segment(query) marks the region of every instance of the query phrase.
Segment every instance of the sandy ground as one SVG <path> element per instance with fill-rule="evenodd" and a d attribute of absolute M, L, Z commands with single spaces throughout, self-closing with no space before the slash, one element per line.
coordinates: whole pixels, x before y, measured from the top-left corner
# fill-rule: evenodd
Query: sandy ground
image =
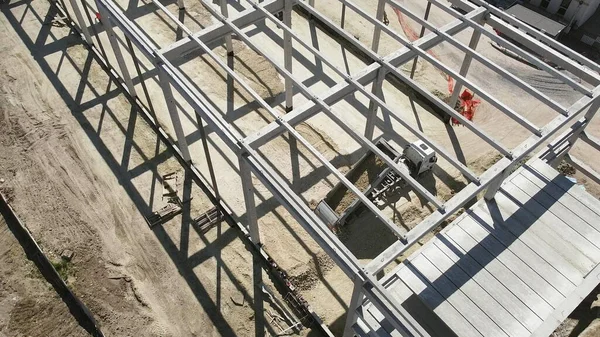
<path fill-rule="evenodd" d="M 190 221 L 213 206 L 187 179 L 178 187 L 182 198 L 194 197 L 182 215 L 161 226 L 150 229 L 143 216 L 164 206 L 160 176 L 180 169 L 179 165 L 130 105 L 80 43 L 56 17 L 45 0 L 2 5 L 0 75 L 0 174 L 3 191 L 11 196 L 12 204 L 49 257 L 55 259 L 66 248 L 76 253 L 68 269 L 67 283 L 96 316 L 104 333 L 109 336 L 234 336 L 275 335 L 287 322 L 271 323 L 267 312 L 277 313 L 262 296 L 260 284 L 273 285 L 235 230 L 222 223 L 203 235 L 190 225 Z M 2 319 L 17 318 L 22 307 L 3 307 Z M 24 317 L 22 329 L 37 329 L 43 323 L 33 317 Z M 25 284 L 20 291 L 31 296 L 40 286 Z M 21 336 L 20 331 L 9 324 L 8 336 Z M 68 317 L 57 322 L 67 325 Z M 13 282 L 3 278 L 3 284 Z"/>
<path fill-rule="evenodd" d="M 44 0 L 2 4 L 0 60 L 0 120 L 6 145 L 0 152 L 0 178 L 6 179 L 5 188 L 14 194 L 14 206 L 51 257 L 66 248 L 76 251 L 69 283 L 98 317 L 103 329 L 112 335 L 197 336 L 250 336 L 276 332 L 278 328 L 256 324 L 254 308 L 262 302 L 254 285 L 269 278 L 253 266 L 253 257 L 234 230 L 223 223 L 206 234 L 197 233 L 188 221 L 212 207 L 192 183 L 181 185 L 182 197 L 194 197 L 182 217 L 150 230 L 142 217 L 163 206 L 160 176 L 180 169 L 178 164 L 74 36 L 55 17 Z M 306 298 L 336 334 L 341 332 L 353 284 L 256 178 L 255 193 L 263 243 L 282 268 L 286 270 Z M 251 135 L 274 119 L 237 85 L 232 85 L 225 72 L 206 56 L 194 53 L 178 61 L 181 70 L 207 97 L 241 135 Z M 450 127 L 385 81 L 384 98 L 398 113 L 479 173 L 490 165 L 498 154 L 464 127 Z M 337 182 L 307 151 L 284 136 L 274 139 L 258 150 L 307 202 L 315 205 Z M 321 113 L 295 128 L 343 173 L 363 154 L 357 143 Z M 234 39 L 235 56 L 229 61 L 248 83 L 279 112 L 283 113 L 283 79 L 266 60 Z M 527 99 L 511 84 L 474 61 L 469 77 L 539 126 L 556 116 L 533 99 Z M 221 195 L 242 222 L 245 212 L 238 174 L 237 159 L 213 130 L 207 130 Z M 549 76 L 507 56 L 492 46 L 487 38 L 482 38 L 478 50 L 565 105 L 574 102 L 579 96 Z M 160 49 L 183 35 L 147 0 L 116 2 L 146 32 Z M 302 17 L 293 14 L 293 30 L 353 74 L 366 65 Z M 509 148 L 527 138 L 528 133 L 484 101 L 474 121 Z M 300 47 L 294 55 L 294 72 L 314 93 L 323 93 L 340 79 Z M 384 211 L 409 229 L 431 212 L 430 206 L 408 190 Z M 464 178 L 442 160 L 425 185 L 440 198 L 447 199 L 464 184 Z M 180 99 L 179 109 L 194 163 L 207 175 L 196 121 L 189 106 Z M 173 130 L 152 63 L 144 59 L 142 69 L 159 122 L 169 130 Z M 355 130 L 362 132 L 368 103 L 358 93 L 333 106 Z M 263 50 L 282 62 L 281 31 L 270 23 L 258 30 L 254 26 L 246 29 Z M 398 146 L 415 139 L 403 128 L 380 112 L 376 135 L 384 133 Z M 415 78 L 431 90 L 446 90 L 447 82 L 433 66 L 420 60 Z M 194 32 L 214 22 L 200 4 L 190 2 L 183 19 Z M 370 45 L 372 26 L 349 11 L 345 27 L 364 44 Z M 384 231 L 360 231 L 367 241 L 381 245 L 356 256 L 365 263 L 391 242 L 379 239 L 390 236 Z M 445 44 L 433 49 L 452 69 L 459 69 L 464 54 Z M 333 0 L 316 1 L 318 9 L 339 23 L 340 6 Z M 380 50 L 383 55 L 395 51 L 400 45 L 384 35 Z M 431 20 L 437 27 L 449 22 L 449 16 L 434 9 Z M 356 1 L 371 14 L 375 11 L 374 0 Z M 425 11 L 421 2 L 404 1 L 419 14 Z M 386 8 L 393 29 L 403 31 L 390 9 Z M 233 16 L 245 3 L 231 2 L 229 9 Z M 365 247 L 353 234 L 345 244 Z M 307 101 L 299 93 L 294 98 L 295 108 Z M 457 36 L 468 44 L 469 29 Z M 164 2 L 172 13 L 178 13 L 176 4 Z M 141 79 L 135 75 L 136 90 L 142 93 Z M 245 305 L 237 306 L 232 299 L 245 298 Z M 220 46 L 214 50 L 222 58 L 226 51 Z M 108 49 L 108 39 L 102 32 L 101 41 Z M 113 54 L 108 52 L 110 63 L 116 64 Z M 597 132 L 597 122 L 587 130 Z M 127 56 L 130 72 L 135 68 Z"/>

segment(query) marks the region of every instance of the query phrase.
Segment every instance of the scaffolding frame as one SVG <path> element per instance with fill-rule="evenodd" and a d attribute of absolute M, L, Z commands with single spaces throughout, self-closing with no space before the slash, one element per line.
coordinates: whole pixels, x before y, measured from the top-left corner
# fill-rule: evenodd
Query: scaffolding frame
<path fill-rule="evenodd" d="M 600 107 L 600 66 L 481 0 L 450 0 L 454 9 L 436 0 L 429 0 L 424 20 L 397 0 L 380 0 L 374 17 L 349 0 L 339 0 L 344 9 L 351 9 L 374 26 L 372 46 L 368 48 L 340 26 L 314 8 L 314 1 L 282 0 L 249 1 L 250 7 L 229 19 L 226 1 L 220 0 L 217 7 L 205 0 L 199 0 L 219 22 L 194 33 L 158 0 L 151 2 L 188 36 L 160 49 L 112 0 L 94 0 L 120 71 L 112 69 L 124 83 L 124 88 L 134 100 L 138 96 L 114 30 L 116 26 L 124 34 L 139 74 L 139 64 L 131 48 L 132 42 L 156 68 L 174 130 L 179 153 L 195 174 L 199 172 L 192 160 L 173 94 L 173 89 L 194 109 L 203 143 L 204 155 L 208 163 L 213 190 L 217 201 L 221 202 L 204 130 L 204 123 L 209 126 L 238 158 L 246 211 L 246 228 L 252 243 L 260 247 L 261 241 L 254 197 L 253 174 L 302 226 L 355 284 L 343 336 L 350 336 L 356 331 L 360 305 L 366 300 L 371 302 L 402 335 L 427 335 L 425 329 L 390 295 L 376 275 L 481 192 L 491 199 L 504 180 L 516 165 L 563 129 L 569 129 L 549 144 L 543 156 L 554 165 L 564 158 L 600 179 L 600 175 L 569 154 L 569 150 L 579 138 L 600 150 L 600 141 L 586 133 L 585 129 Z M 345 185 L 371 211 L 377 215 L 399 239 L 369 263 L 363 266 L 358 260 L 257 150 L 262 145 L 285 133 L 302 144 L 325 168 Z M 322 112 L 365 149 L 371 151 L 407 182 L 417 194 L 434 206 L 435 210 L 416 226 L 405 234 L 293 127 Z M 383 81 L 388 75 L 396 77 L 442 111 L 454 118 L 504 156 L 479 177 L 457 158 L 401 117 L 399 113 L 380 97 Z M 414 135 L 430 146 L 469 180 L 469 184 L 444 203 L 433 195 L 412 176 L 407 169 L 379 150 L 373 142 L 374 128 L 379 108 Z M 183 74 L 173 62 L 195 51 L 200 51 L 211 59 L 253 97 L 275 120 L 244 138 Z M 456 81 L 455 93 L 466 87 L 531 133 L 530 137 L 513 149 L 509 149 L 452 108 L 459 94 L 452 96 L 448 104 L 397 68 L 419 57 L 442 70 Z M 225 44 L 228 55 L 233 53 L 231 37 L 236 37 L 269 61 L 285 79 L 285 115 L 272 107 L 210 47 Z M 510 50 L 583 95 L 578 101 L 566 107 L 478 52 L 476 48 L 481 35 Z M 352 75 L 341 69 L 320 51 L 302 40 L 293 30 L 291 16 L 295 5 L 300 8 L 369 58 L 373 62 Z M 536 125 L 469 79 L 467 75 L 473 58 L 558 113 L 556 117 L 541 128 Z M 343 79 L 322 95 L 317 95 L 292 73 L 293 43 L 298 43 Z M 244 29 L 266 19 L 283 30 L 284 65 L 280 65 L 245 34 Z M 364 133 L 356 132 L 335 110 L 334 105 L 356 91 L 368 98 L 370 104 Z M 411 42 L 381 22 L 385 5 L 391 5 L 424 27 L 418 40 Z M 445 41 L 465 53 L 466 57 L 458 72 L 428 54 L 428 50 Z M 86 25 L 77 0 L 70 0 L 81 36 L 91 48 L 96 47 L 89 29 L 98 35 L 95 29 Z M 382 31 L 404 46 L 385 57 L 377 53 Z M 438 28 L 428 22 L 427 17 L 432 6 L 452 16 L 452 21 Z M 467 28 L 473 29 L 471 40 L 467 46 L 454 37 Z M 549 65 L 540 56 L 554 63 L 586 82 L 587 86 Z M 296 108 L 293 104 L 295 90 L 309 100 Z M 510 41 L 487 30 L 486 24 L 509 37 Z M 177 0 L 178 10 L 185 10 L 184 0 Z M 274 15 L 281 12 L 283 21 Z"/>

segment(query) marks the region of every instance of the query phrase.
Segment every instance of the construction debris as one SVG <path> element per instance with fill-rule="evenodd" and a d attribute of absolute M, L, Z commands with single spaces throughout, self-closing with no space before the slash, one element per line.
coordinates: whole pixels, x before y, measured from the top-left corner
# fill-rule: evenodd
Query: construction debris
<path fill-rule="evenodd" d="M 68 249 L 66 249 L 62 251 L 60 255 L 62 259 L 68 262 L 70 262 L 72 259 L 74 255 L 74 252 Z"/>
<path fill-rule="evenodd" d="M 178 172 L 172 172 L 162 176 L 163 186 L 163 190 L 162 195 L 163 199 L 169 199 L 174 198 L 178 196 L 178 188 L 179 176 Z"/>
<path fill-rule="evenodd" d="M 271 316 L 275 318 L 278 317 L 282 320 L 281 314 L 285 317 L 285 321 L 289 324 L 288 328 L 282 329 L 277 335 L 281 335 L 289 331 L 294 330 L 298 333 L 303 327 L 301 321 L 295 318 L 293 314 L 287 309 L 273 293 L 268 286 L 263 283 L 261 286 L 262 291 L 267 297 L 271 303 L 277 310 L 281 315 L 277 315 L 271 314 Z"/>
<path fill-rule="evenodd" d="M 214 207 L 209 210 L 193 220 L 192 224 L 195 226 L 200 233 L 204 233 L 217 224 L 223 219 L 223 215 L 217 207 Z"/>
<path fill-rule="evenodd" d="M 170 200 L 167 204 L 157 211 L 152 212 L 151 216 L 145 217 L 149 227 L 154 227 L 155 225 L 162 224 L 167 221 L 178 215 L 182 212 L 181 202 L 176 198 Z"/>

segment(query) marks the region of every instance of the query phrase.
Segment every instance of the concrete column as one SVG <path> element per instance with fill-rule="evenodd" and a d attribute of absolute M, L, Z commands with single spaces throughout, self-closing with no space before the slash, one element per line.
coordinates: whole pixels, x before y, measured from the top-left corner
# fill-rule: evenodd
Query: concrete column
<path fill-rule="evenodd" d="M 93 45 L 93 41 L 89 32 L 88 27 L 83 17 L 78 4 L 76 0 L 69 0 L 72 8 L 75 14 L 77 24 L 81 30 L 84 36 L 85 40 L 90 46 Z"/>
<path fill-rule="evenodd" d="M 293 50 L 292 45 L 292 37 L 289 32 L 285 31 L 284 34 L 284 67 L 288 72 L 292 73 L 292 61 L 293 63 L 292 54 Z M 285 79 L 285 104 L 286 112 L 292 111 L 293 107 L 293 80 L 287 76 Z M 283 22 L 287 27 L 291 28 L 292 24 L 291 18 L 292 10 L 292 1 L 286 0 L 284 3 Z"/>
<path fill-rule="evenodd" d="M 246 213 L 247 227 L 250 234 L 251 241 L 256 244 L 260 244 L 260 234 L 258 226 L 256 208 L 254 196 L 254 192 L 251 169 L 245 158 L 244 159 L 242 154 L 239 158 L 240 175 L 242 182 L 243 193 L 246 209 Z"/>
<path fill-rule="evenodd" d="M 119 46 L 118 41 L 115 34 L 107 11 L 97 2 L 97 7 L 100 13 L 101 21 L 106 30 L 110 43 L 118 63 L 119 67 L 121 71 L 121 75 L 128 89 L 130 96 L 137 97 L 135 90 L 130 74 L 127 67 L 121 50 Z"/>
<path fill-rule="evenodd" d="M 168 111 L 175 131 L 179 148 L 185 161 L 190 162 L 191 159 L 187 142 L 181 123 L 172 92 L 170 83 L 167 76 L 163 70 L 159 68 L 159 82 L 164 94 L 165 99 Z"/>
<path fill-rule="evenodd" d="M 183 10 L 185 9 L 185 5 L 184 0 L 177 0 L 177 3 L 179 10 Z"/>
<path fill-rule="evenodd" d="M 373 136 L 374 132 L 375 122 L 379 106 L 372 101 L 370 101 L 367 115 L 367 119 L 364 134 L 366 139 L 373 140 Z M 383 98 L 382 93 L 382 85 L 385 78 L 386 71 L 382 66 L 378 71 L 375 81 L 373 82 L 372 93 L 381 99 Z"/>
<path fill-rule="evenodd" d="M 354 287 L 349 308 L 348 309 L 345 326 L 344 328 L 343 337 L 352 337 L 355 335 L 352 327 L 356 322 L 357 318 L 356 311 L 359 307 L 363 301 L 364 297 L 362 290 L 363 284 L 357 276 L 354 281 Z"/>
<path fill-rule="evenodd" d="M 374 27 L 374 29 L 372 43 L 372 49 L 376 54 L 378 51 L 380 40 L 381 33 L 381 29 L 378 25 Z M 377 21 L 382 21 L 382 20 L 384 13 L 385 5 L 386 1 L 384 0 L 378 0 L 378 2 L 376 16 Z"/>
<path fill-rule="evenodd" d="M 456 104 L 459 96 L 462 89 L 462 83 L 456 82 L 452 95 L 449 102 L 450 107 L 453 108 Z M 470 67 L 472 60 L 472 56 L 469 52 L 465 57 L 461 66 L 459 73 L 462 76 L 466 76 Z M 477 46 L 480 39 L 481 33 L 479 30 L 475 30 L 472 35 L 469 45 L 471 49 L 475 50 Z"/>

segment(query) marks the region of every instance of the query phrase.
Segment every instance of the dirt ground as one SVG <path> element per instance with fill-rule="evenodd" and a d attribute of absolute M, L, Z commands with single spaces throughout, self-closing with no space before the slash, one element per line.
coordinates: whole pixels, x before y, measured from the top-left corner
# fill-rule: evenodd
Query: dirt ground
<path fill-rule="evenodd" d="M 82 328 L 71 314 L 68 308 L 54 290 L 50 284 L 46 282 L 33 262 L 28 260 L 22 248 L 11 232 L 3 218 L 0 215 L 0 272 L 1 276 L 0 281 L 0 336 L 86 336 L 87 332 Z M 36 324 L 30 323 L 36 320 Z"/>
<path fill-rule="evenodd" d="M 262 293 L 261 284 L 275 287 L 236 230 L 221 222 L 204 235 L 190 225 L 190 221 L 212 207 L 200 190 L 186 178 L 178 188 L 182 198 L 193 198 L 182 215 L 161 226 L 150 229 L 143 216 L 163 206 L 161 175 L 182 170 L 177 162 L 116 87 L 79 41 L 59 19 L 46 1 L 32 1 L 25 4 L 3 4 L 0 20 L 0 171 L 2 193 L 10 195 L 12 204 L 48 256 L 55 260 L 64 249 L 73 250 L 74 256 L 65 276 L 68 284 L 93 313 L 106 336 L 240 336 L 273 335 L 288 324 L 281 316 Z M 35 281 L 28 281 L 30 269 L 16 269 L 11 277 L 2 276 L 2 298 L 18 302 L 20 306 L 2 306 L 2 322 L 20 319 L 20 326 L 2 325 L 2 332 L 9 336 L 62 336 L 79 333 L 62 311 L 62 303 L 41 296 L 37 302 L 33 300 L 41 286 Z M 48 322 L 33 316 L 22 316 L 28 304 L 32 312 L 56 311 L 56 319 Z M 317 334 L 305 329 L 300 335 Z M 23 298 L 10 297 L 11 290 Z"/>
<path fill-rule="evenodd" d="M 74 35 L 64 25 L 45 0 L 3 2 L 0 27 L 0 178 L 6 180 L 0 187 L 12 196 L 13 205 L 48 255 L 55 259 L 64 248 L 76 252 L 66 281 L 96 316 L 107 336 L 253 336 L 276 334 L 280 328 L 269 319 L 272 308 L 257 285 L 271 283 L 237 233 L 223 222 L 203 235 L 189 222 L 213 206 L 189 179 L 183 179 L 179 193 L 184 200 L 194 197 L 181 215 L 163 225 L 150 229 L 143 217 L 163 206 L 161 175 L 180 170 L 180 166 Z M 341 334 L 353 284 L 259 181 L 255 178 L 255 196 L 264 247 L 290 276 L 303 295 L 336 334 Z M 241 135 L 251 135 L 274 119 L 237 85 L 231 85 L 226 73 L 205 55 L 191 54 L 176 62 L 182 71 L 206 96 Z M 497 153 L 464 127 L 450 127 L 385 81 L 384 99 L 404 117 L 479 173 L 497 159 Z M 306 150 L 283 135 L 260 147 L 259 151 L 308 203 L 319 202 L 337 182 Z M 321 113 L 295 128 L 343 173 L 363 154 L 356 143 Z M 283 112 L 283 79 L 266 60 L 234 39 L 233 67 L 276 110 Z M 222 197 L 242 222 L 245 214 L 236 157 L 210 128 L 206 130 Z M 493 88 L 493 93 L 539 125 L 554 116 L 532 99 L 515 100 L 520 91 L 474 61 L 469 77 L 485 88 Z M 147 1 L 116 1 L 161 48 L 172 43 L 183 34 Z M 482 37 L 478 51 L 529 80 L 563 104 L 575 101 L 573 92 L 540 71 L 507 57 Z M 293 30 L 353 73 L 363 68 L 365 64 L 303 18 L 294 13 Z M 474 121 L 508 147 L 519 144 L 528 134 L 484 101 Z M 327 90 L 340 79 L 301 48 L 294 55 L 294 73 L 318 94 Z M 410 190 L 384 209 L 396 222 L 411 228 L 432 210 Z M 464 178 L 442 160 L 425 185 L 440 198 L 447 199 L 464 184 Z M 160 124 L 174 135 L 153 65 L 147 60 L 142 63 L 142 71 Z M 185 102 L 178 106 L 194 163 L 207 176 L 196 120 Z M 391 242 L 383 240 L 384 231 L 354 232 L 345 244 L 366 249 L 356 255 L 364 263 Z M 334 106 L 356 130 L 364 130 L 366 99 L 354 94 Z M 269 24 L 250 36 L 267 52 L 282 59 L 280 40 L 281 31 Z M 415 78 L 431 90 L 445 90 L 447 82 L 434 67 L 420 60 Z M 391 140 L 400 148 L 413 138 L 399 124 L 380 114 L 376 134 L 395 132 Z M 214 22 L 200 3 L 189 3 L 183 19 L 194 32 Z M 346 28 L 365 44 L 370 45 L 372 26 L 349 11 Z M 459 69 L 464 54 L 445 44 L 433 49 L 453 69 Z M 318 9 L 339 23 L 340 7 L 336 0 L 316 1 Z M 398 49 L 399 45 L 384 34 L 381 51 L 384 55 Z M 430 21 L 439 26 L 449 21 L 448 15 L 434 10 Z M 391 27 L 400 33 L 405 29 L 387 7 Z M 404 1 L 419 14 L 425 10 L 421 2 Z M 374 13 L 373 0 L 357 0 L 358 4 Z M 298 93 L 294 98 L 295 108 L 307 100 Z M 466 44 L 471 35 L 468 30 L 457 36 Z M 241 9 L 237 2 L 229 4 L 232 15 Z M 139 76 L 134 79 L 136 91 L 143 92 Z M 101 42 L 108 50 L 109 42 L 101 32 Z M 214 50 L 222 58 L 226 53 L 222 46 Z M 174 14 L 177 10 L 175 3 L 165 3 Z M 317 331 L 302 331 L 303 335 L 318 335 Z M 117 64 L 113 54 L 109 53 L 109 62 Z M 420 29 L 415 23 L 407 22 L 412 29 Z M 17 331 L 9 330 L 6 334 L 19 336 Z M 587 130 L 598 131 L 595 123 Z M 127 57 L 130 71 L 135 67 Z"/>

